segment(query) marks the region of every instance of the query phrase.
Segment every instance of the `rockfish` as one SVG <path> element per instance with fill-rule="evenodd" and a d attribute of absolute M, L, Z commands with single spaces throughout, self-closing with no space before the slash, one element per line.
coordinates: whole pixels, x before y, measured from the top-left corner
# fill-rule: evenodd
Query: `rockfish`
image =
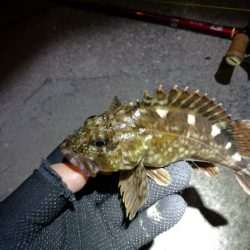
<path fill-rule="evenodd" d="M 221 164 L 234 171 L 236 178 L 244 190 L 250 195 L 250 138 L 250 120 L 232 120 L 221 104 L 217 104 L 214 99 L 210 99 L 205 95 L 201 95 L 198 90 L 190 93 L 187 88 L 179 91 L 175 85 L 168 93 L 164 91 L 160 85 L 155 94 L 151 97 L 146 90 L 142 100 L 126 104 L 122 104 L 115 96 L 108 110 L 102 114 L 89 117 L 81 128 L 74 134 L 68 137 L 61 145 L 61 150 L 67 160 L 82 170 L 85 175 L 92 176 L 120 171 L 119 185 L 126 211 L 126 216 L 131 220 L 145 201 L 148 193 L 147 182 L 147 175 L 161 185 L 168 185 L 171 181 L 171 177 L 163 167 L 174 162 L 182 160 L 193 162 L 211 176 L 217 174 L 218 170 L 215 164 Z"/>

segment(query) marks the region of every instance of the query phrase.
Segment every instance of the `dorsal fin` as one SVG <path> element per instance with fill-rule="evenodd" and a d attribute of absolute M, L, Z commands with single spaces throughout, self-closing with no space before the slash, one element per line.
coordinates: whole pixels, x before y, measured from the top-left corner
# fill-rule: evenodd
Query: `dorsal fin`
<path fill-rule="evenodd" d="M 183 90 L 178 90 L 176 85 L 168 92 L 164 92 L 161 85 L 157 90 L 154 96 L 150 96 L 146 90 L 144 96 L 142 102 L 147 105 L 163 105 L 171 108 L 179 108 L 184 110 L 188 110 L 190 112 L 194 114 L 199 114 L 216 124 L 218 121 L 221 125 L 222 123 L 224 128 L 228 123 L 232 121 L 226 110 L 222 106 L 222 105 L 215 102 L 215 99 L 211 99 L 207 97 L 207 94 L 201 95 L 198 90 L 191 93 L 189 92 L 187 87 Z"/>
<path fill-rule="evenodd" d="M 114 96 L 108 109 L 111 110 L 112 110 L 122 105 L 121 104 L 121 103 L 117 96 Z"/>

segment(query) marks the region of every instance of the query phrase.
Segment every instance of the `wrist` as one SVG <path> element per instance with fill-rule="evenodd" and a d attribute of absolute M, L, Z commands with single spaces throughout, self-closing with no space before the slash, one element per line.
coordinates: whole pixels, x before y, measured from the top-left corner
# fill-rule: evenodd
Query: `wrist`
<path fill-rule="evenodd" d="M 67 185 L 68 189 L 73 193 L 75 193 L 81 190 L 85 185 L 89 177 L 83 175 L 83 174 L 80 169 L 68 163 L 58 163 L 50 166 L 61 178 L 63 182 Z"/>

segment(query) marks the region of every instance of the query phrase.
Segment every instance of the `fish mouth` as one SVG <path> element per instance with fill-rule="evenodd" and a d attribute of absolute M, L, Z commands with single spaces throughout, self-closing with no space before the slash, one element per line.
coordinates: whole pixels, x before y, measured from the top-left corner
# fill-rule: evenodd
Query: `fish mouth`
<path fill-rule="evenodd" d="M 94 161 L 88 158 L 78 154 L 73 151 L 71 146 L 68 140 L 66 140 L 61 144 L 60 148 L 62 153 L 69 162 L 73 165 L 77 167 L 82 170 L 83 174 L 86 176 L 95 177 L 96 175 L 100 170 L 100 168 L 96 165 Z"/>

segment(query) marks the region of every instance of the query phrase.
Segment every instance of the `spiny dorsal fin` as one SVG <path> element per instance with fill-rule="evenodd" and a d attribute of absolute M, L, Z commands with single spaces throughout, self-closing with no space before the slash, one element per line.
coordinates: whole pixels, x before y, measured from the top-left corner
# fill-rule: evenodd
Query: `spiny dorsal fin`
<path fill-rule="evenodd" d="M 114 96 L 109 107 L 109 110 L 112 110 L 122 105 L 121 104 L 121 103 L 117 96 Z"/>
<path fill-rule="evenodd" d="M 207 94 L 201 95 L 198 90 L 193 92 L 189 92 L 187 87 L 182 90 L 178 90 L 177 85 L 176 85 L 168 92 L 164 92 L 162 86 L 157 89 L 154 96 L 149 95 L 147 91 L 144 92 L 144 96 L 142 102 L 147 105 L 163 105 L 170 108 L 179 108 L 185 110 L 194 114 L 198 114 L 205 117 L 213 123 L 219 123 L 224 125 L 223 128 L 232 120 L 225 110 L 221 104 L 217 104 L 214 99 L 207 98 Z"/>

